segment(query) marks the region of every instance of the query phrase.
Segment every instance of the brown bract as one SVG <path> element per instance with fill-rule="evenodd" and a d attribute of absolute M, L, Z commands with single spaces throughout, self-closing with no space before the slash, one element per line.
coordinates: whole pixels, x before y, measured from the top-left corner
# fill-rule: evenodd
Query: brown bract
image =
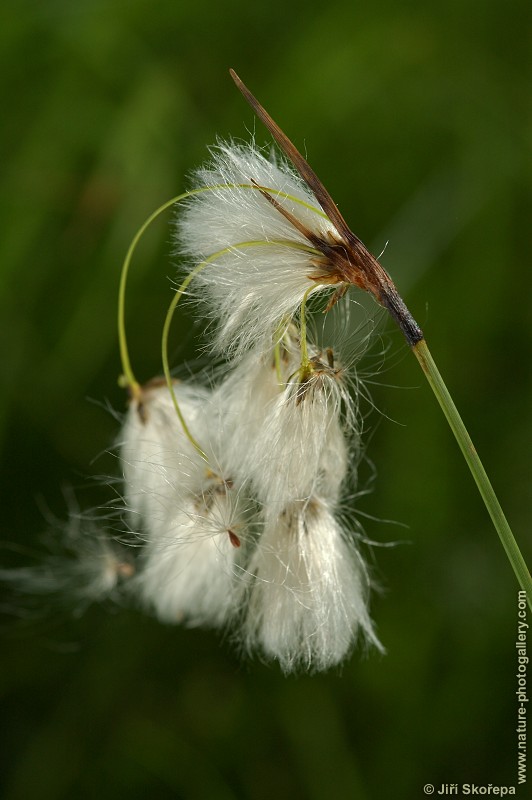
<path fill-rule="evenodd" d="M 265 187 L 259 187 L 266 198 L 299 231 L 321 255 L 313 260 L 317 272 L 308 276 L 321 283 L 354 285 L 372 294 L 378 302 L 388 310 L 399 326 L 411 347 L 424 338 L 423 334 L 399 295 L 393 282 L 379 262 L 367 249 L 361 240 L 351 231 L 330 195 L 316 174 L 291 141 L 270 116 L 233 70 L 229 70 L 232 78 L 246 100 L 299 172 L 337 232 L 337 236 L 330 232 L 326 237 L 316 234 L 283 207 Z"/>

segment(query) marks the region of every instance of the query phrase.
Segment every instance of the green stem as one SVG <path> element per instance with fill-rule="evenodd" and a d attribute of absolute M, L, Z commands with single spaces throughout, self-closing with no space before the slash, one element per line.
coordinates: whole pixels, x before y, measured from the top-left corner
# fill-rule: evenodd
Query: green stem
<path fill-rule="evenodd" d="M 120 386 L 129 388 L 134 397 L 140 397 L 141 391 L 140 385 L 136 379 L 130 362 L 125 325 L 125 308 L 126 288 L 132 257 L 139 241 L 151 223 L 170 207 L 190 197 L 207 192 L 221 190 L 248 189 L 253 191 L 266 192 L 278 197 L 289 200 L 309 210 L 326 219 L 324 212 L 303 200 L 280 190 L 253 184 L 244 184 L 218 184 L 200 187 L 194 190 L 190 190 L 172 198 L 157 208 L 145 221 L 135 235 L 128 249 L 121 271 L 118 298 L 118 313 L 117 317 L 119 346 L 120 350 L 122 369 L 122 374 L 119 379 Z M 317 254 L 314 248 L 309 248 L 308 253 Z"/>
<path fill-rule="evenodd" d="M 130 362 L 125 325 L 125 304 L 127 281 L 132 257 L 140 239 L 152 222 L 171 206 L 190 196 L 192 192 L 186 192 L 169 200 L 155 210 L 145 221 L 135 235 L 128 249 L 122 268 L 120 279 L 118 298 L 118 313 L 117 317 L 118 327 L 118 336 L 122 367 L 122 374 L 119 380 L 120 385 L 127 386 L 135 397 L 139 397 L 141 393 L 140 385 L 136 379 Z"/>
<path fill-rule="evenodd" d="M 252 240 L 240 242 L 217 251 L 201 262 L 190 272 L 176 291 L 166 315 L 162 333 L 161 348 L 163 369 L 169 391 L 171 395 L 174 407 L 185 434 L 192 445 L 203 459 L 208 461 L 207 455 L 191 433 L 181 412 L 174 388 L 168 360 L 168 338 L 171 324 L 175 310 L 179 301 L 193 279 L 206 267 L 221 257 L 237 250 L 267 246 L 282 247 L 306 252 L 317 256 L 317 251 L 303 244 L 282 239 L 275 240 Z M 305 301 L 309 291 L 316 287 L 312 286 L 304 295 Z"/>
<path fill-rule="evenodd" d="M 164 323 L 161 342 L 163 371 L 175 410 L 185 435 L 198 453 L 208 463 L 208 458 L 206 454 L 190 431 L 179 405 L 175 392 L 168 360 L 168 338 L 170 326 L 176 306 L 191 281 L 195 276 L 208 262 L 203 262 L 192 270 L 175 293 L 167 313 Z"/>
<path fill-rule="evenodd" d="M 528 604 L 532 611 L 532 578 L 484 468 L 462 420 L 432 357 L 424 339 L 421 339 L 412 349 L 445 415 L 469 467 L 507 555 L 520 586 L 526 592 Z"/>
<path fill-rule="evenodd" d="M 300 309 L 300 338 L 301 352 L 300 375 L 300 381 L 303 382 L 309 377 L 310 369 L 310 361 L 308 355 L 307 338 L 306 305 L 309 295 L 316 287 L 316 285 L 309 287 L 304 294 Z"/>

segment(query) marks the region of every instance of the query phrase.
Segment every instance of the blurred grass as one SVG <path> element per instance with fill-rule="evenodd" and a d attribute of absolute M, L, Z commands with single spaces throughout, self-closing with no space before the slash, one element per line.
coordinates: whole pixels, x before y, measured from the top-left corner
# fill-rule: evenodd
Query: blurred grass
<path fill-rule="evenodd" d="M 530 365 L 529 196 L 527 3 L 474 2 L 353 4 L 348 2 L 252 5 L 230 0 L 222 8 L 209 2 L 6 2 L 0 7 L 0 88 L 3 104 L 1 187 L 0 293 L 3 354 L 0 417 L 4 460 L 2 541 L 34 547 L 44 526 L 38 498 L 64 516 L 63 484 L 87 484 L 85 476 L 117 469 L 110 455 L 91 460 L 111 445 L 118 423 L 98 402 L 123 410 L 114 316 L 120 264 L 133 233 L 153 208 L 182 189 L 186 173 L 203 161 L 216 135 L 246 138 L 256 123 L 226 75 L 232 65 L 310 160 L 353 228 L 378 253 L 390 240 L 383 259 L 420 323 L 483 459 L 526 557 L 531 558 L 529 503 Z M 379 470 L 375 492 L 359 501 L 369 539 L 397 546 L 374 549 L 375 571 L 385 591 L 374 599 L 374 615 L 388 656 L 353 657 L 340 673 L 284 679 L 275 667 L 239 662 L 231 647 L 209 632 L 164 628 L 132 611 L 95 610 L 79 621 L 51 620 L 25 628 L 8 620 L 0 686 L 4 701 L 3 796 L 8 800 L 138 797 L 173 798 L 421 798 L 423 783 L 474 781 L 508 785 L 516 782 L 515 673 L 516 586 L 461 458 L 417 367 L 393 329 L 386 327 L 391 357 L 371 396 L 387 417 L 373 416 L 368 454 Z M 151 230 L 136 257 L 129 292 L 128 328 L 135 369 L 142 380 L 160 371 L 159 336 L 174 271 L 166 222 Z M 174 328 L 176 363 L 195 354 L 190 316 L 181 315 Z M 89 486 L 79 497 L 89 503 L 107 501 L 106 491 Z M 381 517 L 407 524 L 409 530 L 379 522 Z M 257 140 L 267 142 L 266 133 L 256 125 Z"/>

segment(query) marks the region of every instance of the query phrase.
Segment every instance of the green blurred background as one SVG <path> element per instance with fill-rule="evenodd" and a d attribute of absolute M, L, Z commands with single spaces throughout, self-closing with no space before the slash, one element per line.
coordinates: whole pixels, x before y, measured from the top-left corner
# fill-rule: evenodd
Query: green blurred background
<path fill-rule="evenodd" d="M 0 281 L 3 354 L 0 425 L 4 460 L 1 540 L 34 550 L 46 525 L 42 506 L 60 518 L 66 516 L 65 487 L 74 487 L 82 505 L 106 503 L 110 493 L 92 483 L 91 476 L 116 472 L 116 460 L 106 453 L 117 433 L 117 422 L 104 406 L 124 410 L 114 316 L 120 263 L 135 229 L 156 206 L 182 190 L 187 172 L 202 162 L 216 135 L 246 137 L 256 122 L 227 75 L 233 66 L 310 160 L 357 234 L 378 253 L 389 240 L 383 260 L 423 328 L 528 559 L 532 556 L 529 521 L 530 289 L 527 238 L 530 207 L 527 187 L 528 3 L 524 0 L 365 2 L 241 2 L 5 0 L 0 8 L 2 123 Z M 3 702 L 2 784 L 4 800 L 288 798 L 374 800 L 422 798 L 424 783 L 516 784 L 516 669 L 517 589 L 513 575 L 461 457 L 414 360 L 391 325 L 382 325 L 390 357 L 370 393 L 383 414 L 373 413 L 368 453 L 378 472 L 375 490 L 359 501 L 368 538 L 393 547 L 374 547 L 374 569 L 384 591 L 373 599 L 373 613 L 387 656 L 355 654 L 341 669 L 325 675 L 284 678 L 277 667 L 238 659 L 229 644 L 210 632 L 165 627 L 133 610 L 96 608 L 74 621 L 61 611 L 28 620 L 13 598 L 7 597 L 0 685 Z M 134 263 L 128 301 L 130 344 L 137 375 L 144 380 L 159 372 L 159 335 L 174 273 L 167 220 L 160 221 L 145 239 Z M 174 328 L 175 363 L 195 354 L 189 316 L 181 315 Z M 14 561 L 13 548 L 3 545 L 4 562 Z M 257 122 L 257 140 L 269 140 Z"/>

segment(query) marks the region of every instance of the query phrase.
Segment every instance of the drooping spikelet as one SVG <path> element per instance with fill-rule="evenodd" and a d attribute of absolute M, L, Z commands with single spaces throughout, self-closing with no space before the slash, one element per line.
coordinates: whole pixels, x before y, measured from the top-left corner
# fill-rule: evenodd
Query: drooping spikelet
<path fill-rule="evenodd" d="M 193 381 L 168 384 L 159 378 L 141 387 L 133 377 L 125 344 L 121 338 L 124 369 L 131 396 L 118 447 L 124 482 L 124 514 L 138 554 L 134 564 L 115 556 L 113 548 L 77 549 L 81 564 L 67 574 L 83 576 L 84 599 L 100 599 L 128 577 L 129 593 L 163 622 L 232 628 L 235 636 L 247 649 L 278 660 L 284 671 L 329 669 L 346 658 L 359 635 L 380 648 L 367 608 L 369 580 L 354 538 L 340 522 L 339 507 L 345 486 L 355 477 L 354 461 L 358 452 L 357 403 L 346 387 L 344 370 L 336 364 L 333 352 L 309 342 L 306 327 L 307 300 L 318 290 L 336 288 L 328 308 L 341 298 L 350 282 L 370 289 L 380 302 L 391 302 L 380 272 L 374 284 L 367 283 L 373 259 L 349 231 L 326 192 L 321 190 L 296 153 L 295 164 L 309 185 L 284 161 L 269 160 L 253 145 L 221 143 L 212 152 L 212 162 L 195 174 L 196 184 L 177 215 L 178 253 L 185 257 L 188 279 L 180 289 L 197 297 L 203 317 L 210 320 L 211 350 L 225 357 L 226 374 L 209 389 Z M 34 574 L 35 591 L 47 586 L 48 573 Z"/>
<path fill-rule="evenodd" d="M 249 566 L 251 585 L 249 604 L 244 625 L 244 639 L 250 651 L 258 650 L 268 657 L 277 659 L 285 672 L 299 668 L 322 670 L 338 664 L 347 656 L 360 632 L 380 649 L 367 609 L 368 582 L 360 556 L 340 526 L 328 501 L 315 496 L 303 503 L 294 503 L 286 507 L 283 513 L 267 517 L 263 534 Z"/>
<path fill-rule="evenodd" d="M 219 256 L 199 271 L 190 289 L 203 302 L 202 307 L 217 323 L 212 346 L 224 354 L 242 355 L 242 351 L 255 345 L 267 347 L 280 323 L 294 315 L 307 291 L 327 282 L 327 278 L 319 280 L 323 272 L 318 259 L 319 253 L 304 234 L 272 204 L 272 200 L 306 229 L 325 240 L 334 235 L 334 227 L 297 174 L 282 160 L 278 164 L 268 160 L 254 145 L 221 143 L 212 151 L 213 161 L 194 175 L 195 185 L 217 187 L 190 197 L 177 216 L 177 250 L 188 260 L 191 268 L 220 251 Z"/>
<path fill-rule="evenodd" d="M 137 522 L 144 546 L 133 588 L 137 592 L 142 602 L 166 622 L 185 622 L 190 625 L 221 625 L 235 612 L 237 563 L 245 525 L 245 513 L 239 489 L 224 472 L 217 455 L 219 431 L 214 424 L 209 390 L 177 382 L 174 387 L 182 412 L 186 416 L 191 433 L 206 443 L 207 462 L 197 451 L 185 433 L 177 416 L 167 384 L 159 381 L 143 387 L 140 398 L 132 400 L 122 434 L 121 455 L 124 469 L 125 495 L 132 523 Z"/>

